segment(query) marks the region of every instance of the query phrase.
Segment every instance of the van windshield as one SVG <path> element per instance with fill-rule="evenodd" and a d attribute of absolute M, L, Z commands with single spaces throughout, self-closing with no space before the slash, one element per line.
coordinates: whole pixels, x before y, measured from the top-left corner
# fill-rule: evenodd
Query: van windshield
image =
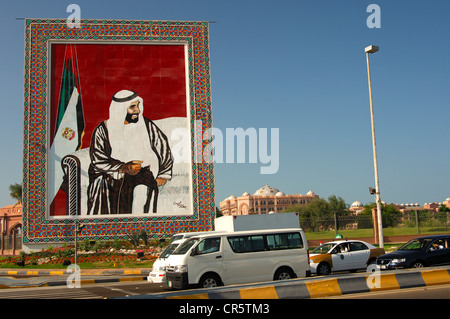
<path fill-rule="evenodd" d="M 179 245 L 179 243 L 175 244 L 171 244 L 160 254 L 159 258 L 166 258 L 173 253 L 173 252 Z"/>
<path fill-rule="evenodd" d="M 187 253 L 191 247 L 195 245 L 200 239 L 196 238 L 193 238 L 188 240 L 179 246 L 172 254 L 175 255 L 183 255 Z"/>
<path fill-rule="evenodd" d="M 182 239 L 183 237 L 183 236 L 181 233 L 180 235 L 176 234 L 178 235 L 173 235 L 170 240 L 169 244 L 170 244 L 175 241 L 178 240 Z"/>

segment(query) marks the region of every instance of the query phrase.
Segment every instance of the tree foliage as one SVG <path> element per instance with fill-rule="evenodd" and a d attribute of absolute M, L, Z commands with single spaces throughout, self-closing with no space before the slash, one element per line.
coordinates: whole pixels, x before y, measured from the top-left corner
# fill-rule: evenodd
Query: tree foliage
<path fill-rule="evenodd" d="M 292 205 L 283 210 L 283 212 L 299 212 L 301 225 L 307 225 L 314 231 L 318 230 L 321 227 L 325 229 L 334 226 L 334 216 L 344 216 L 348 214 L 347 205 L 343 199 L 334 195 L 327 198 L 329 199 L 316 198 L 312 199 L 307 205 Z"/>
<path fill-rule="evenodd" d="M 328 202 L 329 208 L 332 214 L 336 214 L 336 216 L 344 216 L 349 214 L 348 207 L 343 198 L 340 197 L 336 197 L 336 195 L 331 195 L 333 196 L 328 197 Z"/>
<path fill-rule="evenodd" d="M 381 205 L 381 209 L 382 221 L 383 227 L 394 227 L 400 222 L 402 215 L 402 213 L 393 205 L 389 205 L 383 204 Z M 364 206 L 364 209 L 361 215 L 372 215 L 372 209 L 376 209 L 377 207 L 376 203 L 371 203 Z"/>
<path fill-rule="evenodd" d="M 17 200 L 17 204 L 20 204 L 22 201 L 22 185 L 17 183 L 9 186 L 10 195 L 13 199 Z"/>

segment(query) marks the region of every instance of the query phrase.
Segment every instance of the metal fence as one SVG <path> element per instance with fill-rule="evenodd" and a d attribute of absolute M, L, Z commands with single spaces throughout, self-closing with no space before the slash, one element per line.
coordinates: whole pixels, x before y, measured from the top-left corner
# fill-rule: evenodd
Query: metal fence
<path fill-rule="evenodd" d="M 373 225 L 372 216 L 337 216 L 335 217 L 327 217 L 309 218 L 305 218 L 301 217 L 300 220 L 301 227 L 306 231 L 313 231 L 311 232 L 320 231 L 347 230 L 366 229 L 372 229 Z"/>
<path fill-rule="evenodd" d="M 426 231 L 441 232 L 448 232 L 450 229 L 450 213 L 440 212 L 435 213 L 433 212 L 414 212 L 405 214 L 401 221 L 400 225 L 404 227 L 411 227 L 416 228 L 418 233 Z"/>
<path fill-rule="evenodd" d="M 5 245 L 3 246 L 4 250 L 13 250 L 13 249 L 17 250 L 21 250 L 22 248 L 22 236 L 20 233 L 19 235 L 15 235 L 15 241 L 13 235 L 8 235 L 4 236 L 4 242 L 2 243 L 0 241 L 0 246 L 1 248 L 1 244 Z M 13 247 L 13 246 L 15 242 L 15 247 Z"/>
<path fill-rule="evenodd" d="M 415 212 L 405 213 L 397 215 L 383 216 L 383 228 L 388 228 L 402 230 L 411 234 L 418 234 L 430 232 L 450 232 L 450 213 Z M 306 231 L 314 232 L 321 231 L 359 230 L 369 229 L 373 230 L 373 219 L 371 215 L 353 215 L 349 216 L 338 216 L 322 218 L 308 218 L 300 217 L 301 227 Z"/>

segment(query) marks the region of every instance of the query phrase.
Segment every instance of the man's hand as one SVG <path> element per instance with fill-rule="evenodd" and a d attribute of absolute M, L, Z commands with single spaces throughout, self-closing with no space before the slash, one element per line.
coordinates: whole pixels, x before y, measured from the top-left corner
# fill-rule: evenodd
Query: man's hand
<path fill-rule="evenodd" d="M 156 178 L 157 186 L 161 186 L 165 185 L 166 181 L 166 179 L 160 178 Z"/>
<path fill-rule="evenodd" d="M 141 168 L 141 163 L 144 161 L 140 161 L 134 160 L 135 161 L 131 161 L 124 164 L 122 168 L 122 172 L 133 176 L 138 174 L 140 172 Z"/>

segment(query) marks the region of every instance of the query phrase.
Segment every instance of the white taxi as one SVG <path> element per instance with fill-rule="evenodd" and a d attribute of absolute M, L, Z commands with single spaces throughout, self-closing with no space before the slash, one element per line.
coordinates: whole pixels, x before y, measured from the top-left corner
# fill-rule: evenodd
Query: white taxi
<path fill-rule="evenodd" d="M 323 275 L 327 275 L 337 271 L 354 271 L 360 269 L 367 269 L 367 266 L 376 262 L 377 257 L 385 254 L 384 248 L 378 248 L 366 242 L 358 240 L 338 240 L 323 244 L 310 252 L 310 269 L 312 274 Z"/>

